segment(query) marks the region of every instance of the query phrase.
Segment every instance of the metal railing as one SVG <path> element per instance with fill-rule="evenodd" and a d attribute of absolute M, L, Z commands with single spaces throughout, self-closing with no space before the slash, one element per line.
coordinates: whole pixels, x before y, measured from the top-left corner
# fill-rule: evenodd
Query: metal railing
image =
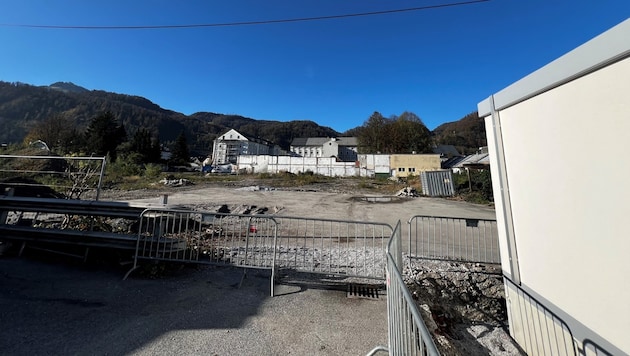
<path fill-rule="evenodd" d="M 310 273 L 374 279 L 385 279 L 385 251 L 392 229 L 387 224 L 277 216 L 224 214 L 214 212 L 156 208 L 145 210 L 140 216 L 139 227 L 133 267 L 126 275 L 139 267 L 139 260 L 146 259 L 190 263 L 229 265 L 246 268 L 272 269 L 272 296 L 276 270 L 281 268 Z"/>
<path fill-rule="evenodd" d="M 408 253 L 410 257 L 430 259 L 491 263 L 500 264 L 499 244 L 496 221 L 483 219 L 424 216 L 414 216 L 408 220 L 409 248 Z"/>
<path fill-rule="evenodd" d="M 583 341 L 583 354 L 586 356 L 612 356 L 613 354 L 609 352 L 599 345 L 593 341 L 588 339 L 587 339 Z"/>
<path fill-rule="evenodd" d="M 277 228 L 276 223 L 271 216 L 226 214 L 200 211 L 156 208 L 145 210 L 140 216 L 133 267 L 125 277 L 138 268 L 140 259 L 158 260 L 171 262 L 237 266 L 247 268 L 271 269 L 271 295 L 274 296 L 275 264 Z"/>
<path fill-rule="evenodd" d="M 376 279 L 385 279 L 386 260 L 385 255 L 386 246 L 392 233 L 392 228 L 389 224 L 326 219 L 317 219 L 283 216 L 273 216 L 278 225 L 278 234 L 276 266 L 303 272 Z"/>
<path fill-rule="evenodd" d="M 513 314 L 509 319 L 511 334 L 527 354 L 562 355 L 577 355 L 574 341 L 574 337 L 569 327 L 563 320 L 515 283 L 504 276 L 504 282 L 509 291 L 513 291 L 517 296 L 507 296 L 512 303 L 519 304 L 507 310 Z"/>
<path fill-rule="evenodd" d="M 402 275 L 402 248 L 401 227 L 399 222 L 394 231 L 387 247 L 387 298 L 389 343 L 388 350 L 390 355 L 439 355 L 432 337 L 425 324 L 415 301 L 412 297 L 404 282 Z M 383 351 L 383 348 L 376 348 L 372 351 Z"/>
<path fill-rule="evenodd" d="M 95 200 L 99 199 L 106 163 L 105 157 L 74 157 L 40 156 L 0 155 L 0 185 L 18 190 L 35 190 L 45 188 L 51 188 L 53 193 L 61 193 L 71 199 L 84 198 L 86 194 Z"/>

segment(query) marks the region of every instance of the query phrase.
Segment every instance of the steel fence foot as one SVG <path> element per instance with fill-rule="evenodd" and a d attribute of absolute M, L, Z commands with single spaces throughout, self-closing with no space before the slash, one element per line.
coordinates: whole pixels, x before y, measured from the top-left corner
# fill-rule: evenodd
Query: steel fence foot
<path fill-rule="evenodd" d="M 383 346 L 377 346 L 371 350 L 366 356 L 370 356 L 374 355 L 379 352 L 385 352 L 389 354 L 389 350 L 387 347 Z"/>
<path fill-rule="evenodd" d="M 125 275 L 123 278 L 123 280 L 126 280 L 132 272 L 134 272 L 137 268 L 138 270 L 139 266 L 133 266 Z"/>
<path fill-rule="evenodd" d="M 247 275 L 247 269 L 243 269 L 243 273 L 244 272 L 238 285 L 238 289 L 240 289 L 243 283 L 243 282 Z"/>

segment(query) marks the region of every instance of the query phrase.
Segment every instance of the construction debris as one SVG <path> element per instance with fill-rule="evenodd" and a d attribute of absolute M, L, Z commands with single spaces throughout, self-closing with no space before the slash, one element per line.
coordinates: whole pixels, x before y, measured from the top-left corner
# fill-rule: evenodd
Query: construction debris
<path fill-rule="evenodd" d="M 177 187 L 184 186 L 193 185 L 192 181 L 191 181 L 187 179 L 180 178 L 182 179 L 169 179 L 165 178 L 161 180 L 158 182 L 166 186 Z"/>
<path fill-rule="evenodd" d="M 418 197 L 419 195 L 416 189 L 412 187 L 408 186 L 400 190 L 396 193 L 396 196 L 403 197 Z"/>

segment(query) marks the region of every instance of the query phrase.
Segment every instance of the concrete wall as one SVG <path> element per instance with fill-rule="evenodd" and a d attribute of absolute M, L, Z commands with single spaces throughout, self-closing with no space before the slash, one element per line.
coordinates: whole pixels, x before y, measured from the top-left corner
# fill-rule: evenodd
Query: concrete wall
<path fill-rule="evenodd" d="M 627 39 L 630 28 L 629 20 L 479 104 L 479 115 L 485 118 L 489 144 L 503 271 L 510 283 L 506 285 L 511 334 L 529 354 L 555 354 L 567 342 L 551 340 L 557 335 L 545 331 L 548 326 L 535 322 L 553 315 L 566 324 L 575 340 L 576 350 L 582 354 L 585 340 L 598 345 L 611 354 L 630 354 L 630 340 L 626 335 L 630 327 L 630 293 L 628 253 L 630 246 L 627 230 L 630 166 L 619 162 L 624 160 L 630 126 L 630 43 Z"/>
<path fill-rule="evenodd" d="M 373 177 L 377 174 L 381 175 L 385 174 L 390 175 L 390 156 L 382 154 L 359 154 L 358 157 L 359 166 L 362 172 L 361 176 Z"/>
<path fill-rule="evenodd" d="M 396 154 L 394 155 L 390 155 L 390 168 L 393 176 L 398 177 L 419 176 L 422 171 L 431 171 L 440 170 L 441 167 L 440 154 Z"/>
<path fill-rule="evenodd" d="M 325 157 L 314 158 L 282 156 L 260 156 L 244 155 L 239 157 L 237 170 L 242 170 L 247 173 L 267 173 L 276 174 L 282 172 L 289 172 L 295 174 L 310 172 L 317 174 L 334 177 L 335 176 L 343 177 L 348 176 L 359 176 L 361 171 L 354 162 L 337 162 L 335 158 Z"/>

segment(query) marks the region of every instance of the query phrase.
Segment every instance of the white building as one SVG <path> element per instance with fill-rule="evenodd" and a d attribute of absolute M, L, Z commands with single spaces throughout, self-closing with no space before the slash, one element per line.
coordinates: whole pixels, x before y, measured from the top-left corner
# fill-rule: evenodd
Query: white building
<path fill-rule="evenodd" d="M 231 130 L 219 136 L 213 141 L 212 161 L 213 165 L 236 164 L 239 155 L 276 155 L 280 153 L 280 149 L 269 141 L 248 137 L 231 128 Z"/>
<path fill-rule="evenodd" d="M 341 161 L 349 162 L 353 162 L 357 160 L 357 147 L 358 145 L 356 137 L 338 137 L 334 138 L 324 137 L 312 137 L 310 138 L 296 138 L 292 141 L 290 150 L 299 156 L 307 158 L 335 157 Z"/>

